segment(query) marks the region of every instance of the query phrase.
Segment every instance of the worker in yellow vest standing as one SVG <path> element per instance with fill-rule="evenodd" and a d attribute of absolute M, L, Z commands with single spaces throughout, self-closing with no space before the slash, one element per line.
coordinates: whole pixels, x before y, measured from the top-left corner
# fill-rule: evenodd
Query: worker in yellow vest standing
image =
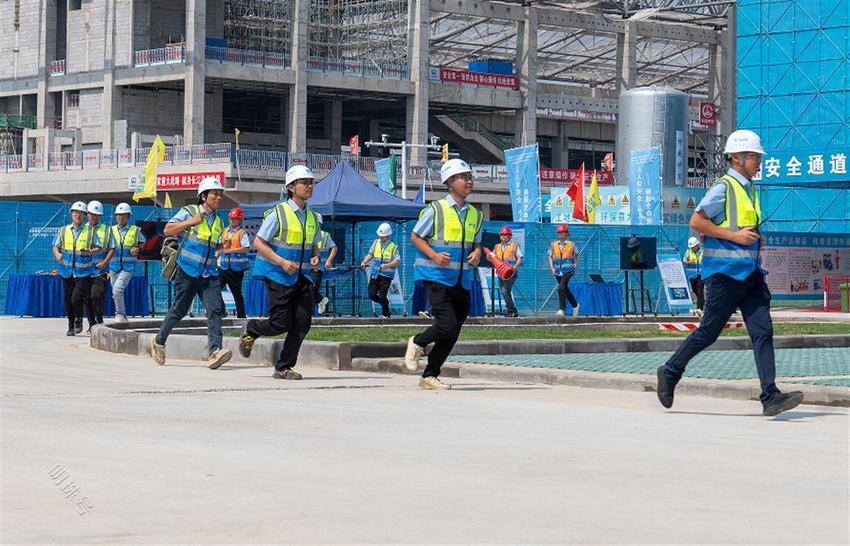
<path fill-rule="evenodd" d="M 684 269 L 692 290 L 696 296 L 697 303 L 696 314 L 701 316 L 704 306 L 704 286 L 701 274 L 701 269 L 703 257 L 703 252 L 700 246 L 700 240 L 696 237 L 690 237 L 688 241 L 688 248 L 685 253 L 683 260 Z"/>
<path fill-rule="evenodd" d="M 400 262 L 400 258 L 397 245 L 389 240 L 392 233 L 392 228 L 389 223 L 381 223 L 377 230 L 378 239 L 374 240 L 368 253 L 361 262 L 361 268 L 371 265 L 369 287 L 369 299 L 381 306 L 381 318 L 390 319 L 390 308 L 387 295 L 392 281 L 395 275 L 397 266 Z"/>
<path fill-rule="evenodd" d="M 227 286 L 233 296 L 237 318 L 246 318 L 244 299 L 242 291 L 242 286 L 245 272 L 249 267 L 250 263 L 249 259 L 250 241 L 249 236 L 242 226 L 244 211 L 237 206 L 229 212 L 228 217 L 230 225 L 221 235 L 221 246 L 218 252 L 218 265 L 222 288 Z"/>
<path fill-rule="evenodd" d="M 107 226 L 101 222 L 103 211 L 103 206 L 100 201 L 94 200 L 88 203 L 87 208 L 90 229 L 94 231 L 98 239 L 102 243 L 100 251 L 92 256 L 91 283 L 91 288 L 86 304 L 89 326 L 89 333 L 93 325 L 103 323 L 103 318 L 107 281 L 108 265 L 114 253 L 114 249 L 110 249 L 107 244 L 109 235 Z"/>
<path fill-rule="evenodd" d="M 800 391 L 781 393 L 775 383 L 775 362 L 770 304 L 771 295 L 765 280 L 766 271 L 762 267 L 760 253 L 762 241 L 759 231 L 761 216 L 758 194 L 753 187 L 753 177 L 759 172 L 764 151 L 759 136 L 750 130 L 737 130 L 728 137 L 724 151 L 730 167 L 726 174 L 717 180 L 698 205 L 690 221 L 690 228 L 705 235 L 701 272 L 707 292 L 703 317 L 698 328 L 688 336 L 666 363 L 657 369 L 657 397 L 664 408 L 672 407 L 675 388 L 684 373 L 689 361 L 714 342 L 735 310 L 740 309 L 751 340 L 761 387 L 760 398 L 765 416 L 773 416 L 797 406 L 804 398 Z"/>
<path fill-rule="evenodd" d="M 115 306 L 116 322 L 127 322 L 127 316 L 125 300 L 125 291 L 134 274 L 139 246 L 144 243 L 146 239 L 138 226 L 129 224 L 129 219 L 132 213 L 130 205 L 126 203 L 120 203 L 115 210 L 116 224 L 110 227 L 109 247 L 114 253 L 109 263 L 111 285 L 113 298 Z"/>
<path fill-rule="evenodd" d="M 175 301 L 169 309 L 157 334 L 151 340 L 151 356 L 157 364 L 164 365 L 166 358 L 166 341 L 173 328 L 188 312 L 196 295 L 206 310 L 208 350 L 208 368 L 217 369 L 232 358 L 231 350 L 223 348 L 222 321 L 224 307 L 216 258 L 215 254 L 225 227 L 224 222 L 217 213 L 223 199 L 224 187 L 217 178 L 208 177 L 202 180 L 197 190 L 198 204 L 182 207 L 165 226 L 164 232 L 167 237 L 175 237 L 183 234 L 184 239 L 177 261 L 177 268 L 175 280 Z"/>
<path fill-rule="evenodd" d="M 87 207 L 85 202 L 77 201 L 70 207 L 71 223 L 62 227 L 53 240 L 52 251 L 58 264 L 57 269 L 63 280 L 64 300 L 65 311 L 68 321 L 67 337 L 82 333 L 82 323 L 83 311 L 91 285 L 91 275 L 92 255 L 101 251 L 101 244 L 94 230 L 90 229 L 86 219 Z"/>
<path fill-rule="evenodd" d="M 239 353 L 246 358 L 250 356 L 255 340 L 262 336 L 273 336 L 286 333 L 286 337 L 280 354 L 273 355 L 274 379 L 301 380 L 303 375 L 294 370 L 301 345 L 311 326 L 313 306 L 313 272 L 319 263 L 319 245 L 322 217 L 307 206 L 307 202 L 313 193 L 314 177 L 311 169 L 298 164 L 287 171 L 285 179 L 288 199 L 268 211 L 253 242 L 258 252 L 252 276 L 264 279 L 268 291 L 269 309 L 269 318 L 262 320 L 250 319 L 243 327 L 239 342 Z"/>
<path fill-rule="evenodd" d="M 444 199 L 432 202 L 422 210 L 410 238 L 417 251 L 415 262 L 415 281 L 422 281 L 434 315 L 434 323 L 424 331 L 409 339 L 405 356 L 405 364 L 408 370 L 415 371 L 426 347 L 434 342 L 418 386 L 425 389 L 444 390 L 452 388 L 439 379 L 441 367 L 454 347 L 470 309 L 470 290 L 473 273 L 481 258 L 481 230 L 483 215 L 467 201 L 474 188 L 471 167 L 462 159 L 449 159 L 441 168 L 441 179 L 450 192 Z"/>
<path fill-rule="evenodd" d="M 573 242 L 569 238 L 569 227 L 565 224 L 560 224 L 556 230 L 558 239 L 550 244 L 548 254 L 550 269 L 556 280 L 558 288 L 559 308 L 556 314 L 560 316 L 564 315 L 567 300 L 573 308 L 573 316 L 578 316 L 579 306 L 569 287 L 569 282 L 576 270 L 578 262 L 578 253 Z"/>
<path fill-rule="evenodd" d="M 508 226 L 504 226 L 499 230 L 500 243 L 496 245 L 493 251 L 495 257 L 513 266 L 517 271 L 523 260 L 522 250 L 516 242 L 512 240 L 512 229 Z M 500 280 L 500 290 L 506 306 L 506 317 L 517 317 L 518 314 L 512 294 L 512 289 L 517 279 L 517 272 L 509 279 L 505 280 Z"/>

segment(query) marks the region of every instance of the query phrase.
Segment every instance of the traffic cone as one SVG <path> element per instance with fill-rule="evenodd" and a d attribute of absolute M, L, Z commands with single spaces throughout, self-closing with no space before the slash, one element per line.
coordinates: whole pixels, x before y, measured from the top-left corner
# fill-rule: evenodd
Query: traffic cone
<path fill-rule="evenodd" d="M 503 261 L 495 256 L 489 248 L 483 247 L 484 252 L 487 259 L 493 266 L 498 277 L 503 281 L 508 280 L 515 275 L 515 267 Z"/>

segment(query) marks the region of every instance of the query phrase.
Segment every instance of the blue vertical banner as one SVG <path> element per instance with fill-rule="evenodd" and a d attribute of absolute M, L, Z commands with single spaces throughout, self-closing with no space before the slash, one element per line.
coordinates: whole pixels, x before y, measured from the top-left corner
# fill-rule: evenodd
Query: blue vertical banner
<path fill-rule="evenodd" d="M 375 162 L 375 170 L 379 188 L 386 192 L 394 194 L 395 190 L 394 184 L 390 174 L 391 159 L 387 158 L 386 159 L 382 159 Z"/>
<path fill-rule="evenodd" d="M 533 145 L 510 149 L 504 151 L 514 222 L 541 222 L 541 215 L 539 184 L 538 180 L 539 170 L 538 145 Z"/>
<path fill-rule="evenodd" d="M 661 221 L 661 151 L 659 147 L 631 151 L 629 161 L 629 188 L 631 212 L 631 225 L 659 225 Z"/>

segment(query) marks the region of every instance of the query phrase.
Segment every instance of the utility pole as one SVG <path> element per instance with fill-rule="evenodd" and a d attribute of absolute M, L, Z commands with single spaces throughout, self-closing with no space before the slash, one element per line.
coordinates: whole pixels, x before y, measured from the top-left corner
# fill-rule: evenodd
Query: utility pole
<path fill-rule="evenodd" d="M 430 151 L 439 151 L 440 147 L 437 143 L 439 139 L 435 136 L 430 136 L 430 144 L 420 144 L 408 143 L 404 141 L 397 143 L 388 142 L 389 135 L 382 133 L 380 142 L 368 141 L 363 144 L 368 148 L 373 146 L 380 147 L 384 147 L 392 149 L 400 149 L 401 153 L 402 185 L 402 190 L 401 197 L 407 200 L 407 162 L 406 157 L 408 148 L 424 148 Z"/>

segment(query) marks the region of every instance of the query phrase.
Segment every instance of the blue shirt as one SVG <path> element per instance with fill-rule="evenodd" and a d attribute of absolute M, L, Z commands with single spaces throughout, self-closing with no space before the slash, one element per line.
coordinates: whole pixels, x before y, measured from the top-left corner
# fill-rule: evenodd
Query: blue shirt
<path fill-rule="evenodd" d="M 714 223 L 718 225 L 725 221 L 726 189 L 726 184 L 714 184 L 708 191 L 694 211 L 703 211 Z M 727 174 L 733 177 L 742 184 L 743 188 L 748 191 L 750 182 L 744 176 L 733 169 L 728 169 Z"/>
<path fill-rule="evenodd" d="M 256 236 L 267 242 L 271 241 L 277 234 L 279 230 L 279 225 L 276 213 L 268 213 L 264 219 L 259 230 L 257 232 Z M 306 211 L 297 205 L 292 198 L 286 201 L 292 208 L 299 220 L 303 225 L 306 221 Z M 321 240 L 321 228 L 317 231 L 312 245 L 316 248 Z M 315 213 L 320 227 L 323 219 L 320 214 Z M 332 248 L 331 243 L 327 248 Z"/>
<path fill-rule="evenodd" d="M 178 222 L 182 222 L 190 219 L 194 216 L 183 206 L 169 221 L 169 223 Z M 202 214 L 207 223 L 208 227 L 212 228 L 213 225 L 217 216 L 217 212 L 206 213 L 203 205 L 199 205 Z M 216 266 L 216 262 L 213 258 L 204 269 L 201 277 L 207 277 L 211 276 L 210 267 Z"/>
<path fill-rule="evenodd" d="M 434 211 L 432 207 L 428 206 L 424 210 L 418 221 L 414 227 L 413 232 L 425 239 L 429 238 L 432 234 L 434 222 Z M 444 198 L 448 203 L 454 207 L 459 217 L 462 225 L 464 224 L 469 208 L 469 204 L 465 202 L 460 207 L 452 196 L 449 194 Z M 479 230 L 475 237 L 474 243 L 480 244 L 481 240 L 481 230 Z"/>

